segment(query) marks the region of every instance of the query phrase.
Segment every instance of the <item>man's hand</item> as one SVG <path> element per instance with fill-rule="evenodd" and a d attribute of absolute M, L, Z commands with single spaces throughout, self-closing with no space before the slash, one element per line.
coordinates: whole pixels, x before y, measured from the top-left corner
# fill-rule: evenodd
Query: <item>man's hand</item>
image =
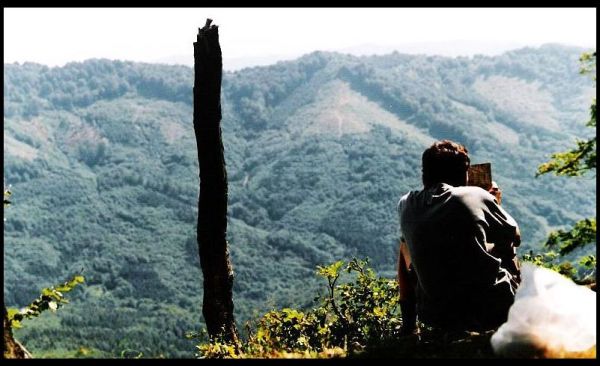
<path fill-rule="evenodd" d="M 501 204 L 502 195 L 502 191 L 500 189 L 498 185 L 495 181 L 492 181 L 492 185 L 488 192 L 493 195 L 496 199 L 499 205 Z"/>

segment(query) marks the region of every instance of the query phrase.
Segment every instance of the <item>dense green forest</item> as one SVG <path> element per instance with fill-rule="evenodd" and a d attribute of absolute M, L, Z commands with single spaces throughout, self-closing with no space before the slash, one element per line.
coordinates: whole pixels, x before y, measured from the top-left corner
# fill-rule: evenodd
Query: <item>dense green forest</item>
<path fill-rule="evenodd" d="M 451 138 L 467 145 L 473 162 L 492 162 L 494 178 L 504 191 L 503 205 L 520 222 L 523 239 L 521 254 L 540 247 L 550 230 L 571 225 L 584 217 L 595 216 L 595 176 L 576 180 L 543 176 L 535 179 L 536 168 L 553 152 L 569 149 L 576 137 L 585 138 L 591 133 L 583 126 L 594 91 L 592 80 L 578 75 L 580 49 L 548 44 L 539 48 L 525 48 L 493 57 L 481 56 L 452 58 L 398 54 L 362 57 L 315 51 L 296 60 L 224 73 L 222 124 L 229 182 L 228 239 L 235 273 L 234 292 L 236 319 L 240 324 L 275 307 L 307 308 L 313 304 L 315 291 L 324 286 L 315 275 L 316 265 L 367 256 L 379 274 L 393 279 L 399 230 L 395 204 L 403 193 L 420 187 L 420 155 L 434 139 Z M 37 296 L 40 290 L 82 271 L 87 281 L 70 294 L 71 303 L 57 313 L 48 313 L 33 321 L 25 321 L 16 335 L 36 356 L 105 356 L 192 357 L 197 340 L 185 339 L 186 332 L 201 330 L 202 281 L 195 234 L 198 187 L 198 167 L 192 120 L 193 68 L 104 60 L 91 60 L 52 68 L 32 63 L 4 65 L 4 184 L 11 185 L 13 205 L 5 212 L 4 249 L 4 298 L 7 306 L 24 306 Z"/>

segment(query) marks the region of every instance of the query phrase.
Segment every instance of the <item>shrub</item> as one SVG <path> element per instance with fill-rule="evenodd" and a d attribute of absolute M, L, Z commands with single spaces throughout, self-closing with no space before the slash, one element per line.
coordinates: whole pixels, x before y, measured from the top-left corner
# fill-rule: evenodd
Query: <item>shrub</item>
<path fill-rule="evenodd" d="M 340 357 L 359 352 L 367 347 L 383 343 L 398 337 L 401 324 L 398 301 L 398 290 L 396 281 L 392 279 L 378 278 L 368 264 L 368 259 L 360 260 L 355 258 L 348 262 L 338 261 L 327 266 L 317 266 L 316 274 L 327 280 L 327 294 L 316 296 L 315 301 L 319 304 L 315 308 L 304 311 L 287 308 L 269 311 L 256 322 L 256 331 L 248 322 L 247 327 L 248 335 L 246 340 L 231 344 L 218 339 L 197 346 L 200 358 L 321 358 Z M 345 271 L 349 281 L 337 284 L 342 277 Z"/>

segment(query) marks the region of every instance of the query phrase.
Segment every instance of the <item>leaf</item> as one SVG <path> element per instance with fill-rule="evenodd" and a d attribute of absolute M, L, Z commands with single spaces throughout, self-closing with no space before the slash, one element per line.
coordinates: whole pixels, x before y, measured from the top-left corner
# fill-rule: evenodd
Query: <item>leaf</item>
<path fill-rule="evenodd" d="M 22 328 L 21 322 L 17 320 L 11 320 L 11 327 L 15 329 L 19 329 Z"/>
<path fill-rule="evenodd" d="M 375 307 L 373 310 L 373 314 L 378 317 L 382 317 L 385 316 L 385 312 L 382 308 L 378 307 Z"/>
<path fill-rule="evenodd" d="M 581 259 L 579 263 L 583 266 L 586 267 L 592 267 L 596 266 L 596 256 L 594 255 L 589 255 L 582 258 Z"/>
<path fill-rule="evenodd" d="M 74 277 L 74 280 L 78 283 L 84 283 L 85 281 L 85 279 L 83 275 L 78 275 Z"/>
<path fill-rule="evenodd" d="M 7 311 L 7 318 L 10 322 L 15 316 L 15 315 L 20 313 L 20 311 L 18 309 L 14 308 L 8 308 Z"/>
<path fill-rule="evenodd" d="M 50 288 L 44 288 L 41 293 L 42 295 L 42 299 L 45 296 L 49 297 L 53 295 L 53 290 Z"/>
<path fill-rule="evenodd" d="M 328 278 L 334 278 L 338 276 L 339 275 L 339 271 L 342 267 L 344 263 L 344 261 L 340 260 L 328 266 L 318 266 L 317 269 L 317 274 Z"/>

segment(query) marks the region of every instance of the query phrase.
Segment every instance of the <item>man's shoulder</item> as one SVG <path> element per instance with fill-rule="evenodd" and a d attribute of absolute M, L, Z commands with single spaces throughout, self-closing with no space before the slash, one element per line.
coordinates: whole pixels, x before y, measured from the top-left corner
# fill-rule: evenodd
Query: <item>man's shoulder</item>
<path fill-rule="evenodd" d="M 416 191 L 410 191 L 408 192 L 401 196 L 401 197 L 399 201 L 400 202 L 406 201 L 409 197 L 410 196 L 418 192 Z"/>
<path fill-rule="evenodd" d="M 494 196 L 487 191 L 480 187 L 474 186 L 458 186 L 450 188 L 451 194 L 451 199 L 454 203 L 467 209 L 472 212 L 480 212 L 483 210 L 488 210 L 492 207 L 497 206 Z"/>
<path fill-rule="evenodd" d="M 398 202 L 397 204 L 397 208 L 398 212 L 401 212 L 407 201 L 409 201 L 410 197 L 411 197 L 419 193 L 419 191 L 414 190 L 408 192 L 402 196 L 401 197 Z"/>
<path fill-rule="evenodd" d="M 477 186 L 450 186 L 449 190 L 454 197 L 463 198 L 479 198 L 483 200 L 488 200 L 492 199 L 493 201 L 493 196 L 488 192 L 482 188 Z"/>
<path fill-rule="evenodd" d="M 410 200 L 410 199 L 415 197 L 423 192 L 423 191 L 416 190 L 412 190 L 401 196 L 401 197 L 398 203 L 403 202 Z"/>

